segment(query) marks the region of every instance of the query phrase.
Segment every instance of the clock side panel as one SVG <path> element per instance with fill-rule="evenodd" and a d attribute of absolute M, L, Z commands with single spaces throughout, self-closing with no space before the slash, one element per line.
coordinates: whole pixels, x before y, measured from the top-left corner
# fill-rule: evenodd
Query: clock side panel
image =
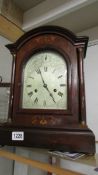
<path fill-rule="evenodd" d="M 13 111 L 12 116 L 13 124 L 17 125 L 21 125 L 39 127 L 60 127 L 75 126 L 79 124 L 79 90 L 78 73 L 78 69 L 77 54 L 76 47 L 68 40 L 58 35 L 48 34 L 39 36 L 33 38 L 26 43 L 18 50 L 16 54 L 15 73 L 15 80 L 13 98 L 14 96 L 13 103 Z M 58 53 L 63 56 L 65 63 L 66 61 L 67 67 L 67 93 L 68 105 L 67 109 L 38 109 L 40 108 L 34 109 L 25 109 L 20 106 L 21 102 L 22 92 L 21 92 L 23 84 L 22 73 L 23 75 L 23 70 L 27 62 L 31 56 L 32 55 L 39 52 L 40 51 L 44 52 L 47 51 L 51 51 L 51 50 Z M 45 66 L 45 72 L 47 68 Z M 51 99 L 53 100 L 53 96 Z"/>

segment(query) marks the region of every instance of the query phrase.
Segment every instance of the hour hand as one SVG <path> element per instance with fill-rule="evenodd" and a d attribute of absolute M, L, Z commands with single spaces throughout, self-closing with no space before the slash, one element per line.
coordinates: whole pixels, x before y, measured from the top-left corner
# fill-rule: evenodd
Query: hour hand
<path fill-rule="evenodd" d="M 50 96 L 54 102 L 55 103 L 56 103 L 54 98 L 52 94 L 49 90 L 47 86 L 47 84 L 43 84 L 45 85 L 43 86 L 48 92 Z"/>
<path fill-rule="evenodd" d="M 56 103 L 54 98 L 52 94 L 50 92 L 50 95 L 52 98 L 54 102 L 55 103 Z"/>
<path fill-rule="evenodd" d="M 40 69 L 38 69 L 38 73 L 40 74 L 42 81 L 45 87 L 45 81 L 44 80 Z"/>

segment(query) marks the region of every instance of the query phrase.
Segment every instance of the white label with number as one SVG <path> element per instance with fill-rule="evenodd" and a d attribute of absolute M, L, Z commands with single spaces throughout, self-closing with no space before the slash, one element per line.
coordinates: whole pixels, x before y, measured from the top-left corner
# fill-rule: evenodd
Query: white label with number
<path fill-rule="evenodd" d="M 20 131 L 16 131 L 12 132 L 12 140 L 15 141 L 23 141 L 24 139 L 24 132 Z"/>

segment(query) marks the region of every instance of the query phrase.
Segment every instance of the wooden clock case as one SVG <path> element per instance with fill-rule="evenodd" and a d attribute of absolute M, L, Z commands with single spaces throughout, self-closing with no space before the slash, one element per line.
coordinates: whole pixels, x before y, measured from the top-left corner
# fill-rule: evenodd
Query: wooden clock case
<path fill-rule="evenodd" d="M 26 33 L 13 44 L 10 44 L 6 46 L 10 51 L 13 56 L 12 74 L 11 83 L 11 91 L 9 107 L 9 111 L 8 122 L 4 123 L 0 125 L 0 144 L 5 145 L 26 146 L 31 147 L 46 148 L 56 150 L 61 150 L 73 152 L 95 153 L 95 138 L 93 132 L 87 127 L 86 120 L 85 90 L 84 83 L 84 78 L 83 61 L 86 54 L 87 45 L 88 41 L 88 37 L 76 37 L 73 33 L 66 29 L 60 27 L 54 26 L 44 26 L 32 30 Z M 22 75 L 23 67 L 25 64 L 27 59 L 34 53 L 40 50 L 54 50 L 63 55 L 64 58 L 67 64 L 67 77 L 68 88 L 67 92 L 68 104 L 67 110 L 61 110 L 55 109 L 57 110 L 31 109 L 22 109 L 20 105 L 21 98 L 22 79 Z M 12 132 L 18 132 L 20 131 L 24 133 L 24 139 L 20 141 L 21 140 L 12 140 Z"/>

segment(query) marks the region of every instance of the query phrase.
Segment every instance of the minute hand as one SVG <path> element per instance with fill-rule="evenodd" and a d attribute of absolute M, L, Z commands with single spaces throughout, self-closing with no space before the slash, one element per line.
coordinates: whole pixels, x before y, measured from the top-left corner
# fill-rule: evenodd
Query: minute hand
<path fill-rule="evenodd" d="M 54 98 L 52 94 L 49 90 L 46 83 L 45 82 L 42 75 L 41 71 L 39 69 L 39 73 L 41 77 L 43 83 L 43 87 L 49 92 L 49 94 L 54 102 L 56 103 Z"/>
<path fill-rule="evenodd" d="M 52 94 L 49 90 L 46 84 L 43 86 L 49 93 L 49 94 L 55 103 L 56 103 L 54 98 Z"/>

